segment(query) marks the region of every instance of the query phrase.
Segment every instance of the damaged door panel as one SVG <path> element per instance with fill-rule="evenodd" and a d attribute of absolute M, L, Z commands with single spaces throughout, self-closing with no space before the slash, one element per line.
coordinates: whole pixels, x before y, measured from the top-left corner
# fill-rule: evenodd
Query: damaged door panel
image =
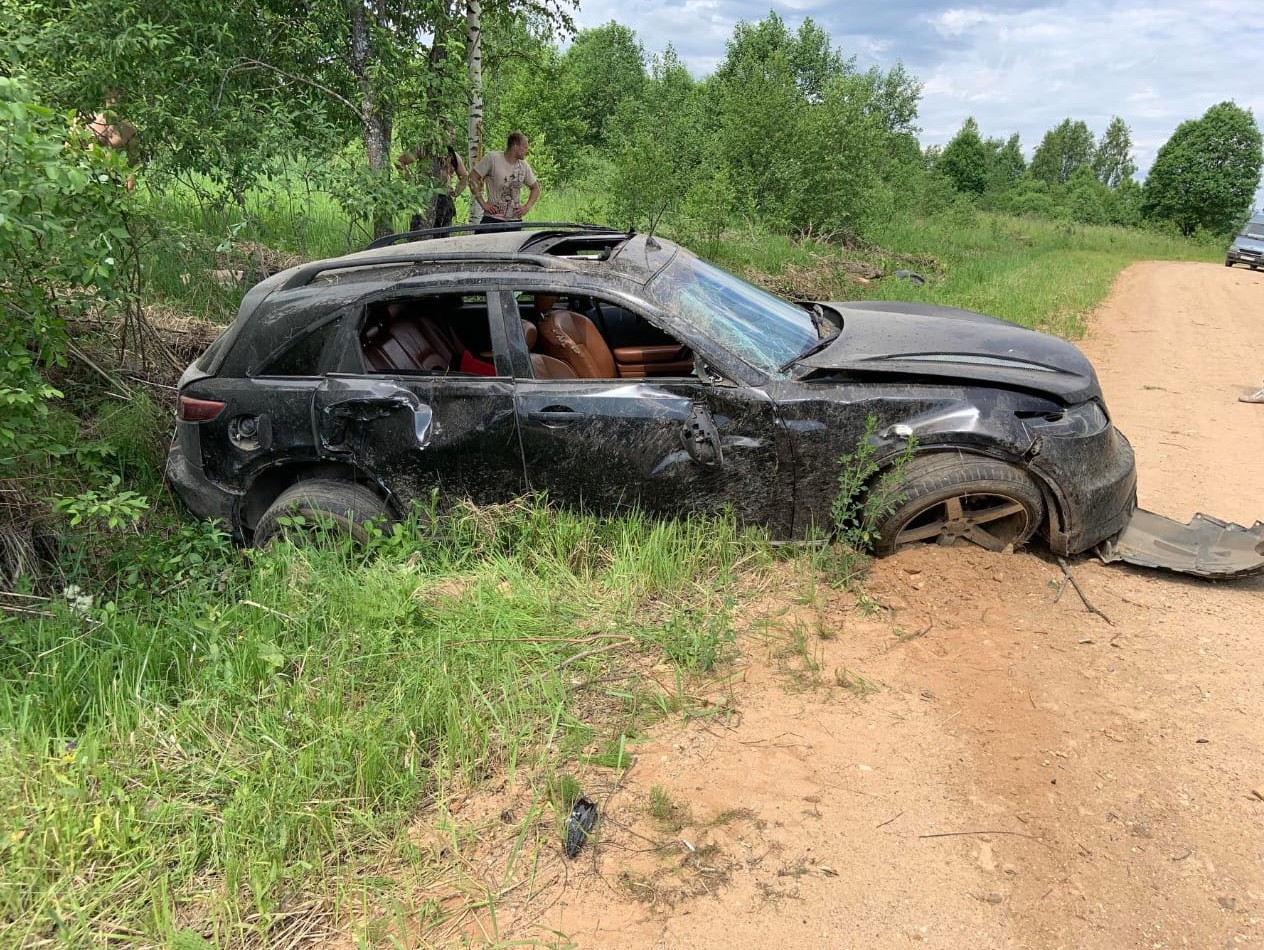
<path fill-rule="evenodd" d="M 1186 524 L 1137 507 L 1122 533 L 1097 546 L 1096 552 L 1102 561 L 1109 563 L 1118 561 L 1146 567 L 1165 569 L 1210 578 L 1231 578 L 1264 572 L 1264 522 L 1257 521 L 1251 529 L 1198 513 Z"/>
<path fill-rule="evenodd" d="M 422 405 L 415 394 L 390 381 L 377 381 L 347 385 L 345 381 L 333 381 L 321 406 L 317 426 L 322 449 L 335 453 L 356 451 L 350 443 L 354 432 L 355 438 L 362 438 L 368 423 L 398 415 L 402 418 L 412 417 L 413 448 L 424 449 L 429 440 L 433 414 L 430 406 Z"/>
<path fill-rule="evenodd" d="M 516 384 L 519 416 L 527 473 L 533 490 L 546 491 L 552 501 L 607 513 L 633 504 L 653 513 L 703 512 L 716 514 L 730 507 L 742 521 L 788 531 L 794 480 L 789 462 L 783 462 L 776 414 L 771 400 L 756 390 L 715 386 L 692 379 L 633 380 L 623 379 L 518 380 Z"/>
<path fill-rule="evenodd" d="M 349 461 L 393 486 L 394 493 L 405 498 L 424 498 L 432 488 L 438 488 L 446 498 L 469 497 L 482 505 L 499 500 L 507 493 L 523 491 L 525 483 L 513 403 L 513 386 L 508 381 L 482 377 L 412 375 L 402 374 L 376 377 L 329 376 L 317 393 L 313 412 L 323 455 Z"/>

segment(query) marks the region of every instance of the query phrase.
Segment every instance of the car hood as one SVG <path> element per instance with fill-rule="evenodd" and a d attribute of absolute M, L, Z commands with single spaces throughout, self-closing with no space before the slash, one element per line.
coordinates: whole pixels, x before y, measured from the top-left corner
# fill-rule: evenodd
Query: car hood
<path fill-rule="evenodd" d="M 1040 391 L 1070 405 L 1101 396 L 1096 376 L 1088 359 L 1074 346 L 1058 338 L 974 312 L 939 305 L 903 302 L 868 301 L 823 303 L 841 314 L 843 323 L 837 338 L 829 346 L 798 361 L 798 365 L 811 369 L 937 377 Z"/>
<path fill-rule="evenodd" d="M 1232 247 L 1242 250 L 1247 250 L 1259 253 L 1264 251 L 1264 239 L 1260 239 L 1244 236 L 1237 236 L 1232 243 Z"/>

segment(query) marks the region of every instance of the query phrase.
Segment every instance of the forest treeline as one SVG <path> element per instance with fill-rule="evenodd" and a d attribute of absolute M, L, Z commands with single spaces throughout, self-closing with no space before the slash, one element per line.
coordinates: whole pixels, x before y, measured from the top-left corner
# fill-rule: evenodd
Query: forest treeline
<path fill-rule="evenodd" d="M 902 67 L 860 69 L 811 18 L 792 30 L 777 14 L 737 24 L 713 73 L 696 79 L 669 44 L 661 55 L 647 56 L 640 37 L 618 22 L 574 33 L 567 1 L 487 3 L 480 24 L 484 146 L 499 149 L 512 128 L 530 135 L 535 169 L 551 188 L 573 185 L 592 197 L 587 211 L 606 222 L 642 226 L 659 219 L 689 235 L 712 235 L 739 221 L 782 233 L 863 232 L 868 223 L 905 212 L 930 213 L 962 199 L 988 210 L 1106 224 L 1157 224 L 1183 232 L 1230 232 L 1250 210 L 1261 167 L 1261 138 L 1253 115 L 1229 101 L 1183 123 L 1159 152 L 1145 182 L 1139 182 L 1126 116 L 1097 132 L 1070 116 L 1032 144 L 982 128 L 970 117 L 944 147 L 923 147 L 918 138 L 919 80 Z M 440 147 L 453 135 L 463 147 L 472 92 L 467 62 L 470 4 L 457 2 L 348 4 L 323 0 L 300 6 L 273 0 L 252 4 L 101 0 L 21 3 L 5 0 L 3 55 L 9 75 L 24 75 L 35 99 L 59 112 L 107 112 L 133 123 L 152 184 L 193 174 L 240 203 L 247 189 L 297 155 L 310 164 L 314 184 L 339 197 L 348 213 L 381 223 L 416 201 L 417 184 L 392 177 L 391 156 L 405 149 Z"/>

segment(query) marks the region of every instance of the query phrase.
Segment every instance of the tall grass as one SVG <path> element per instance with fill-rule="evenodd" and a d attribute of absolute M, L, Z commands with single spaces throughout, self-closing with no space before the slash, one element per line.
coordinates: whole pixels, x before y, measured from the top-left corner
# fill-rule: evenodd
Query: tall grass
<path fill-rule="evenodd" d="M 828 294 L 834 299 L 902 299 L 951 305 L 990 314 L 1023 325 L 1077 340 L 1083 333 L 1087 316 L 1106 297 L 1118 273 L 1129 264 L 1144 260 L 1222 260 L 1223 248 L 1149 230 L 1086 225 L 996 214 L 958 207 L 938 215 L 891 219 L 865 235 L 862 246 L 845 248 L 821 240 L 800 240 L 748 231 L 729 232 L 713 253 L 718 261 L 740 271 L 754 271 L 774 277 L 793 267 L 809 274 L 814 295 Z M 848 276 L 839 265 L 842 260 L 869 264 L 888 276 L 863 282 Z M 892 276 L 899 270 L 912 271 L 925 279 L 924 285 Z"/>
<path fill-rule="evenodd" d="M 731 637 L 728 586 L 739 559 L 759 554 L 758 541 L 740 537 L 730 522 L 597 521 L 525 502 L 501 508 L 424 513 L 365 553 L 335 545 L 239 554 L 224 573 L 211 573 L 161 598 L 138 593 L 105 605 L 53 605 L 51 618 L 5 625 L 0 659 L 0 945 L 92 946 L 119 940 L 152 947 L 195 935 L 220 946 L 278 944 L 301 919 L 311 924 L 351 887 L 357 872 L 394 848 L 408 814 L 455 782 L 537 765 L 601 738 L 602 721 L 582 721 L 575 709 L 620 705 L 602 689 L 616 689 L 628 656 L 664 653 L 684 670 L 714 664 Z"/>
<path fill-rule="evenodd" d="M 936 218 L 891 220 L 869 236 L 875 243 L 899 253 L 932 256 L 942 265 L 942 275 L 931 269 L 928 283 L 918 288 L 904 280 L 882 280 L 864 287 L 864 294 L 879 298 L 900 298 L 931 301 L 989 313 L 1017 323 L 1075 339 L 1083 334 L 1086 316 L 1106 297 L 1119 271 L 1138 260 L 1217 260 L 1223 249 L 1170 235 L 1146 230 L 1086 225 L 992 214 L 950 211 Z M 889 258 L 885 262 L 887 271 L 917 266 Z"/>
<path fill-rule="evenodd" d="M 790 266 L 827 270 L 841 259 L 867 261 L 886 273 L 909 269 L 928 279 L 922 286 L 895 277 L 865 283 L 839 278 L 829 286 L 835 298 L 917 299 L 977 310 L 1073 339 L 1082 335 L 1086 315 L 1104 299 L 1118 271 L 1132 262 L 1148 259 L 1218 260 L 1223 248 L 1152 231 L 1085 225 L 980 212 L 961 204 L 934 215 L 896 216 L 864 235 L 868 246 L 845 248 L 814 240 L 796 240 L 751 226 L 727 232 L 721 240 L 700 250 L 733 269 L 776 275 Z M 370 238 L 363 224 L 351 221 L 340 203 L 318 186 L 321 176 L 309 164 L 289 162 L 244 195 L 244 207 L 224 201 L 194 176 L 172 182 L 150 196 L 150 211 L 184 238 L 156 248 L 149 269 L 151 287 L 158 295 L 228 319 L 244 287 L 228 292 L 204 276 L 215 260 L 222 266 L 240 266 L 244 256 L 232 250 L 267 245 L 306 258 L 333 256 L 362 247 Z M 532 218 L 539 221 L 597 221 L 600 196 L 570 186 L 552 187 L 546 181 Z M 468 193 L 458 199 L 458 222 L 468 218 Z M 406 213 L 393 223 L 401 230 L 408 226 Z"/>

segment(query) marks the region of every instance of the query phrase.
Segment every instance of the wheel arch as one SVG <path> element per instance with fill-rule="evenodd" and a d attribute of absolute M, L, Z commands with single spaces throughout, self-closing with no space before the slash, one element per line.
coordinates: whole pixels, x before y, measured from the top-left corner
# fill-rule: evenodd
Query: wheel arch
<path fill-rule="evenodd" d="M 352 464 L 334 461 L 295 461 L 276 465 L 262 471 L 253 479 L 238 507 L 238 520 L 243 534 L 247 537 L 252 535 L 261 517 L 284 491 L 302 481 L 317 479 L 342 480 L 367 487 L 380 497 L 394 516 L 400 516 L 404 513 L 397 497 L 387 490 L 377 481 Z"/>
<path fill-rule="evenodd" d="M 1022 469 L 1039 490 L 1044 501 L 1044 518 L 1036 532 L 1056 547 L 1056 539 L 1062 536 L 1066 522 L 1064 513 L 1066 501 L 1055 485 L 1040 472 L 1028 464 L 1022 456 L 1001 452 L 990 452 L 980 448 L 949 445 L 919 446 L 909 460 L 951 455 L 966 459 L 975 458 L 1003 462 Z M 902 450 L 883 453 L 875 460 L 879 467 L 866 484 L 866 492 L 876 486 L 883 477 L 896 469 L 902 454 Z"/>

